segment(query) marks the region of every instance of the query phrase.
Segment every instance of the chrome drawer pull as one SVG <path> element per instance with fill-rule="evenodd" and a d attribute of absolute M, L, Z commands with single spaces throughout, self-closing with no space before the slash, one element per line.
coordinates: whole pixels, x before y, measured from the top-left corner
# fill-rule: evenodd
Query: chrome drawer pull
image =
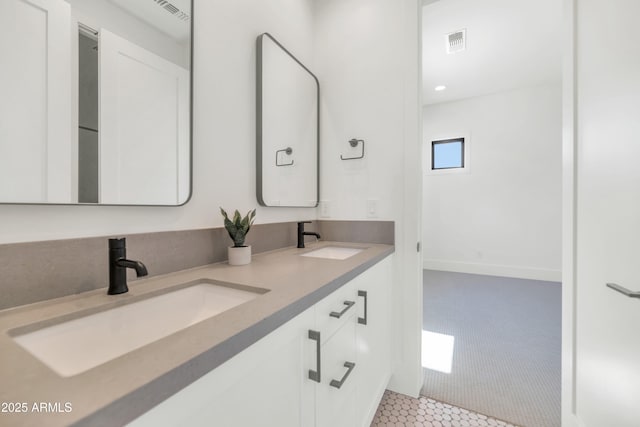
<path fill-rule="evenodd" d="M 344 375 L 340 381 L 334 379 L 330 381 L 330 386 L 340 389 L 354 368 L 355 367 L 355 363 L 346 361 L 343 366 L 349 369 L 347 371 Z"/>
<path fill-rule="evenodd" d="M 316 341 L 316 370 L 308 370 L 308 378 L 319 383 L 320 383 L 321 379 L 321 357 L 320 350 L 321 344 L 320 333 L 319 331 L 309 330 L 308 333 L 308 338 L 312 340 Z"/>
<path fill-rule="evenodd" d="M 330 314 L 331 317 L 334 317 L 339 319 L 344 314 L 353 306 L 355 305 L 355 302 L 353 301 L 344 301 L 344 305 L 347 306 L 340 312 L 338 312 L 332 311 Z"/>
<path fill-rule="evenodd" d="M 621 286 L 614 283 L 607 283 L 606 286 L 631 298 L 640 298 L 640 292 L 634 292 L 626 288 Z"/>
<path fill-rule="evenodd" d="M 367 291 L 358 290 L 358 296 L 364 298 L 364 317 L 358 317 L 358 323 L 363 325 L 367 325 L 367 318 L 368 320 L 367 310 L 368 300 Z"/>

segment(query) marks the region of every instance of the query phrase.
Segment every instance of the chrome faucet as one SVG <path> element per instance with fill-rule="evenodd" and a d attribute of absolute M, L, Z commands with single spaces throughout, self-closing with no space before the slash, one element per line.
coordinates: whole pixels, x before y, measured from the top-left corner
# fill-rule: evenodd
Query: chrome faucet
<path fill-rule="evenodd" d="M 127 268 L 135 269 L 137 277 L 146 276 L 148 273 L 144 264 L 140 261 L 130 260 L 126 259 L 126 238 L 115 239 L 109 239 L 109 285 L 108 294 L 112 295 L 124 293 L 128 292 L 126 273 Z"/>
<path fill-rule="evenodd" d="M 306 232 L 304 229 L 304 224 L 307 223 L 311 223 L 311 221 L 303 221 L 297 223 L 297 248 L 305 248 L 304 240 L 304 236 L 311 235 L 315 236 L 318 240 L 322 237 L 316 232 Z"/>

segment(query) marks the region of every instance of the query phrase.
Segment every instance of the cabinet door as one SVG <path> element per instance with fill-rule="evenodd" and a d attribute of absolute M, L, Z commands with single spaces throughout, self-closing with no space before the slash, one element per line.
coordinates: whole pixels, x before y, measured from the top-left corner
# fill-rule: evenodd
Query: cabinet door
<path fill-rule="evenodd" d="M 359 370 L 357 374 L 357 404 L 358 424 L 353 425 L 369 426 L 391 375 L 391 327 L 391 302 L 391 261 L 389 257 L 358 277 L 356 282 L 358 293 L 358 321 L 356 325 L 357 359 Z"/>
<path fill-rule="evenodd" d="M 312 307 L 225 363 L 132 422 L 136 426 L 211 426 L 240 427 L 252 426 L 295 427 L 314 425 L 314 382 L 308 380 L 308 369 L 316 364 L 314 343 L 308 339 L 308 330 L 314 320 Z"/>
<path fill-rule="evenodd" d="M 352 427 L 356 425 L 356 388 L 355 373 L 361 367 L 357 366 L 355 346 L 355 317 L 352 313 L 338 331 L 327 340 L 321 347 L 322 374 L 320 383 L 316 384 L 316 427 Z"/>

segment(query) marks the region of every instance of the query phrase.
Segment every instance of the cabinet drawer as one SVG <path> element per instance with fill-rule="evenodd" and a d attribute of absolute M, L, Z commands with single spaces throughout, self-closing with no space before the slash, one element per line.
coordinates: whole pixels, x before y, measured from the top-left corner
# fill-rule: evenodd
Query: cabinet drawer
<path fill-rule="evenodd" d="M 324 343 L 334 335 L 338 329 L 349 322 L 354 322 L 354 316 L 357 311 L 358 299 L 354 281 L 351 281 L 316 304 L 316 328 L 321 334 L 321 342 Z"/>

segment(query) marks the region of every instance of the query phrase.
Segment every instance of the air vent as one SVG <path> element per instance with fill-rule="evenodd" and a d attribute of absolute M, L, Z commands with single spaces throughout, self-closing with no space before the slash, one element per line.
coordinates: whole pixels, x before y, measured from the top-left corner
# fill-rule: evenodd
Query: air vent
<path fill-rule="evenodd" d="M 185 21 L 189 21 L 190 17 L 189 15 L 181 10 L 173 4 L 167 0 L 153 0 L 153 1 L 180 20 Z"/>
<path fill-rule="evenodd" d="M 460 52 L 466 50 L 466 29 L 462 29 L 448 34 L 446 36 L 446 44 L 447 54 L 452 54 Z"/>

